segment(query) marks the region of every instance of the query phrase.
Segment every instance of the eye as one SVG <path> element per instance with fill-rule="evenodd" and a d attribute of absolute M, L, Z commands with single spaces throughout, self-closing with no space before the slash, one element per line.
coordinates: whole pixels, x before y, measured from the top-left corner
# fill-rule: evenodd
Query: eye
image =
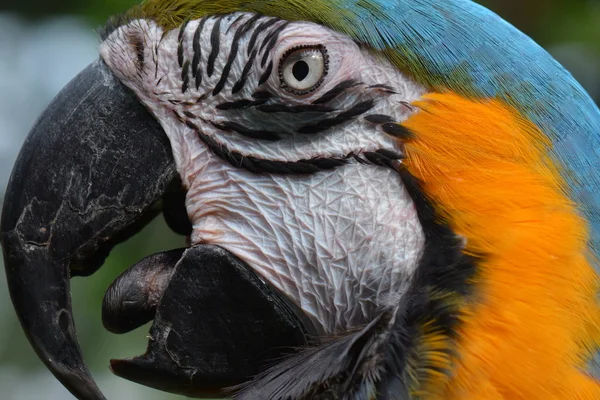
<path fill-rule="evenodd" d="M 287 51 L 281 59 L 279 66 L 279 74 L 282 88 L 296 95 L 303 95 L 311 92 L 317 89 L 321 84 L 328 71 L 329 62 L 326 48 L 321 45 L 311 45 L 295 47 Z"/>

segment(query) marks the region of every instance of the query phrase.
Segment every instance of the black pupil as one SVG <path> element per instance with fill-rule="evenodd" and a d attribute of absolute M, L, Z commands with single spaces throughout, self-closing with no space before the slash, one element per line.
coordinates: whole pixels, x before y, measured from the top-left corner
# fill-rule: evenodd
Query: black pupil
<path fill-rule="evenodd" d="M 308 64 L 304 61 L 300 60 L 294 64 L 292 71 L 294 77 L 298 82 L 302 81 L 308 76 L 309 72 L 309 68 Z"/>

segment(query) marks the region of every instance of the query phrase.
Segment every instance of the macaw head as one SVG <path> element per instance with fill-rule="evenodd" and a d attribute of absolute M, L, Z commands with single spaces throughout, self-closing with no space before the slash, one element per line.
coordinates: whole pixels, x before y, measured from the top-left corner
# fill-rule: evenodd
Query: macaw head
<path fill-rule="evenodd" d="M 44 363 L 73 394 L 81 398 L 103 399 L 87 370 L 76 338 L 69 291 L 69 277 L 90 275 L 100 267 L 113 246 L 134 234 L 161 212 L 173 230 L 189 237 L 190 247 L 154 255 L 127 269 L 107 291 L 103 307 L 104 325 L 113 332 L 125 332 L 154 319 L 146 355 L 110 363 L 116 374 L 151 386 L 193 396 L 223 395 L 225 387 L 242 384 L 239 399 L 378 398 L 509 399 L 524 398 L 599 399 L 600 385 L 582 369 L 599 340 L 597 258 L 600 247 L 600 111 L 570 74 L 530 39 L 486 9 L 467 0 L 327 1 L 149 0 L 106 24 L 99 57 L 60 93 L 36 123 L 17 160 L 6 194 L 0 231 L 12 300 L 28 338 Z"/>

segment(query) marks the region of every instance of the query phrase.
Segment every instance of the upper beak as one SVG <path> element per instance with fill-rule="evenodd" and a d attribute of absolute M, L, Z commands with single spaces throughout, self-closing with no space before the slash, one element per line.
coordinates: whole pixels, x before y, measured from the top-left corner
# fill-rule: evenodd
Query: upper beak
<path fill-rule="evenodd" d="M 103 398 L 86 368 L 75 334 L 69 288 L 69 276 L 91 274 L 101 266 L 112 247 L 135 233 L 160 211 L 155 206 L 168 187 L 177 177 L 169 142 L 158 123 L 127 88 L 118 81 L 102 61 L 96 61 L 85 69 L 60 92 L 38 120 L 26 140 L 16 162 L 6 191 L 0 231 L 11 298 L 21 323 L 32 345 L 45 364 L 71 392 L 92 399 Z"/>
<path fill-rule="evenodd" d="M 87 67 L 58 94 L 33 127 L 18 157 L 6 192 L 0 231 L 10 295 L 20 321 L 35 351 L 50 370 L 79 399 L 103 399 L 84 362 L 74 327 L 69 286 L 70 276 L 88 276 L 100 267 L 113 246 L 131 236 L 163 210 L 172 229 L 187 235 L 191 227 L 185 216 L 180 184 L 168 139 L 158 123 L 129 89 L 120 82 L 100 59 Z M 165 343 L 152 342 L 145 357 L 113 363 L 113 370 L 119 375 L 163 389 L 203 396 L 203 387 L 236 384 L 256 373 L 269 348 L 305 344 L 305 329 L 295 313 L 279 301 L 279 296 L 251 273 L 245 264 L 219 249 L 209 248 L 191 253 L 180 251 L 161 258 L 171 264 L 164 268 L 142 263 L 120 278 L 109 291 L 104 324 L 116 331 L 123 331 L 144 323 L 156 313 L 157 317 L 151 332 L 153 337 L 165 337 Z M 164 276 L 159 300 L 147 302 L 144 277 Z M 174 342 L 168 337 L 174 326 L 187 333 L 185 338 Z M 115 309 L 142 319 L 123 323 Z M 135 307 L 123 311 L 117 303 L 135 298 Z M 173 363 L 172 354 L 186 355 L 187 363 Z M 184 289 L 195 279 L 205 283 Z M 236 332 L 237 326 L 253 328 Z M 190 304 L 196 305 L 193 313 L 188 310 Z M 221 266 L 217 275 L 213 264 Z"/>

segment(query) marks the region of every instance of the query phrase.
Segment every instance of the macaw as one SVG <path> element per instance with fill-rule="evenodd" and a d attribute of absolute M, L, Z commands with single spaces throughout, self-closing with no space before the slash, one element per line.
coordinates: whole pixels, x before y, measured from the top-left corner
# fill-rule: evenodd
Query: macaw
<path fill-rule="evenodd" d="M 154 319 L 146 355 L 110 362 L 115 374 L 156 388 L 192 396 L 231 396 L 241 399 L 564 399 L 600 399 L 600 381 L 586 368 L 600 342 L 597 274 L 600 238 L 600 111 L 585 91 L 563 67 L 531 39 L 487 9 L 467 0 L 148 0 L 105 25 L 98 58 L 58 95 L 34 126 L 16 162 L 6 194 L 0 232 L 12 302 L 30 342 L 46 366 L 79 399 L 104 399 L 84 363 L 72 315 L 68 279 L 96 272 L 113 246 L 129 237 L 162 211 L 171 229 L 188 237 L 190 247 L 152 255 L 126 270 L 107 291 L 103 306 L 103 323 L 112 332 L 125 332 Z"/>

